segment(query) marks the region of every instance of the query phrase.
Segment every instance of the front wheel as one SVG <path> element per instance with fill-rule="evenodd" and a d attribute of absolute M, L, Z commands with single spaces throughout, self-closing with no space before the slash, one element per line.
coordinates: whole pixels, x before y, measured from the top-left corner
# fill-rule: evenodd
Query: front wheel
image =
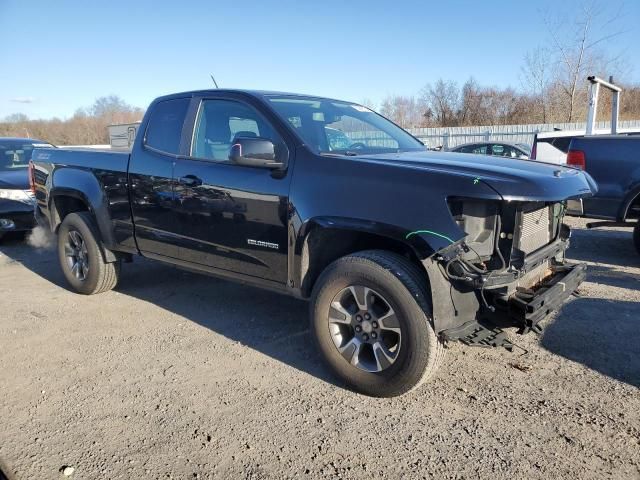
<path fill-rule="evenodd" d="M 319 350 L 329 366 L 337 376 L 356 390 L 370 396 L 389 397 L 400 395 L 418 386 L 436 371 L 444 354 L 443 345 L 433 330 L 426 278 L 411 262 L 399 255 L 389 252 L 372 250 L 354 254 L 336 260 L 322 274 L 315 285 L 311 305 L 311 329 Z"/>
<path fill-rule="evenodd" d="M 99 244 L 99 234 L 91 216 L 88 212 L 79 212 L 67 215 L 59 228 L 58 235 L 58 251 L 59 261 L 65 277 L 73 289 L 82 294 L 90 295 L 110 290 L 117 284 L 120 268 L 120 262 L 105 263 Z"/>
<path fill-rule="evenodd" d="M 635 247 L 638 253 L 640 254 L 640 221 L 639 219 L 634 228 L 633 233 L 633 239 Z"/>

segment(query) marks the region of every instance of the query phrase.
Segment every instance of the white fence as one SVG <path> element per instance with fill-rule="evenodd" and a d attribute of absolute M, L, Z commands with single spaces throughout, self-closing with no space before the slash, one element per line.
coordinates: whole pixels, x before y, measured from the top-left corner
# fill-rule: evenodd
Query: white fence
<path fill-rule="evenodd" d="M 411 128 L 407 129 L 410 133 L 418 138 L 431 148 L 442 146 L 444 149 L 454 147 L 461 144 L 482 141 L 504 141 L 514 143 L 525 143 L 531 145 L 536 133 L 553 131 L 557 129 L 562 130 L 586 131 L 586 122 L 581 123 L 564 123 L 542 124 L 512 125 L 457 127 L 429 128 Z M 617 129 L 633 128 L 640 129 L 640 120 L 632 120 L 628 121 L 620 121 Z M 610 122 L 597 122 L 596 129 L 603 130 L 610 129 Z"/>

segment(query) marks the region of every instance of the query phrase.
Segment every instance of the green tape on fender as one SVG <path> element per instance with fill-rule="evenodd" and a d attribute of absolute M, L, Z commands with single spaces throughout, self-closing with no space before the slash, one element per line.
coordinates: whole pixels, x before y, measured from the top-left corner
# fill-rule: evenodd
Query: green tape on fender
<path fill-rule="evenodd" d="M 450 243 L 454 243 L 456 242 L 447 236 L 440 233 L 429 230 L 416 230 L 418 231 L 413 231 L 407 234 L 405 238 L 408 239 L 412 236 L 414 235 L 421 234 L 428 234 L 436 236 L 444 239 L 450 242 Z"/>

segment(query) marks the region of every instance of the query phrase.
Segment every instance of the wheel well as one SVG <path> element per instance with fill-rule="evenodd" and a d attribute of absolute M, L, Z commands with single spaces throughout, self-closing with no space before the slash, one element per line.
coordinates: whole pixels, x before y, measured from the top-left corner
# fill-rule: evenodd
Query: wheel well
<path fill-rule="evenodd" d="M 89 211 L 88 205 L 83 201 L 76 197 L 65 195 L 56 195 L 53 200 L 53 211 L 55 215 L 54 228 L 56 230 L 68 214 L 83 211 Z"/>
<path fill-rule="evenodd" d="M 393 252 L 404 256 L 426 273 L 423 266 L 412 249 L 405 243 L 385 236 L 364 232 L 337 229 L 317 228 L 306 237 L 303 248 L 301 267 L 301 292 L 304 297 L 309 297 L 316 281 L 324 269 L 331 263 L 341 257 L 364 250 L 384 250 Z"/>
<path fill-rule="evenodd" d="M 640 219 L 640 193 L 638 193 L 628 206 L 626 213 L 625 220 L 634 219 Z"/>

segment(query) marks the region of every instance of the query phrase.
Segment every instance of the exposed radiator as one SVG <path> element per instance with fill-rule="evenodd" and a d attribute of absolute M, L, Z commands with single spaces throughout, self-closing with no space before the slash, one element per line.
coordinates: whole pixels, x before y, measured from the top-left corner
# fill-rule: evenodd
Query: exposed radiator
<path fill-rule="evenodd" d="M 521 213 L 518 232 L 515 238 L 515 247 L 526 254 L 528 254 L 550 243 L 551 239 L 550 209 L 548 206 L 537 210 Z"/>

